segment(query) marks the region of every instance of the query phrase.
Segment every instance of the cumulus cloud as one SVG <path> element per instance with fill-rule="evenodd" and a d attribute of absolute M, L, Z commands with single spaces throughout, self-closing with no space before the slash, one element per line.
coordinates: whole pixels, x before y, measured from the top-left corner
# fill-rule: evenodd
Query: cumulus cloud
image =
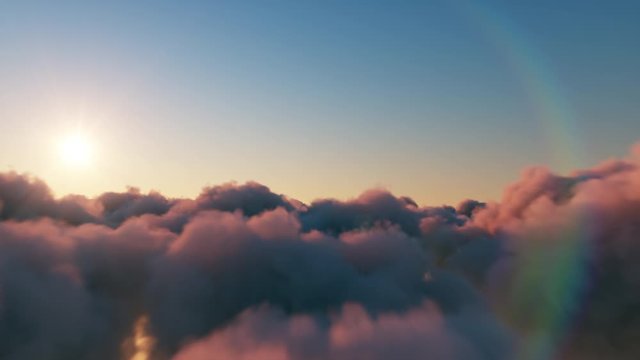
<path fill-rule="evenodd" d="M 0 220 L 24 220 L 47 217 L 52 219 L 64 221 L 75 225 L 95 221 L 94 217 L 83 204 L 89 202 L 78 196 L 65 198 L 60 200 L 54 200 L 48 187 L 43 181 L 27 176 L 20 175 L 12 172 L 0 174 Z"/>
<path fill-rule="evenodd" d="M 307 210 L 301 213 L 300 217 L 305 230 L 317 230 L 333 234 L 379 225 L 394 224 L 400 226 L 405 233 L 416 236 L 419 232 L 419 221 L 421 214 L 415 202 L 409 198 L 403 197 L 399 198 L 394 196 L 386 191 L 377 189 L 365 192 L 354 200 L 343 202 L 332 200 L 319 200 L 312 203 Z"/>
<path fill-rule="evenodd" d="M 175 356 L 175 360 L 256 359 L 285 360 L 292 359 L 332 359 L 339 360 L 362 359 L 423 359 L 427 357 L 437 359 L 494 359 L 509 358 L 509 349 L 507 343 L 495 343 L 496 339 L 507 339 L 505 335 L 495 333 L 496 329 L 479 314 L 465 314 L 465 321 L 474 321 L 465 325 L 483 332 L 484 344 L 469 342 L 464 332 L 458 332 L 453 324 L 458 319 L 448 319 L 435 304 L 428 301 L 403 313 L 383 313 L 373 318 L 361 305 L 348 303 L 326 316 L 299 315 L 289 316 L 281 311 L 266 307 L 251 309 L 239 315 L 236 320 L 221 331 L 214 332 L 206 338 L 187 345 Z"/>
<path fill-rule="evenodd" d="M 324 198 L 305 205 L 256 183 L 230 184 L 206 188 L 196 199 L 170 199 L 155 191 L 145 194 L 133 188 L 121 193 L 106 193 L 95 198 L 77 196 L 55 199 L 43 181 L 15 173 L 0 174 L 0 359 L 126 359 L 135 358 L 192 360 L 205 359 L 381 359 L 391 358 L 488 359 L 533 358 L 578 359 L 636 359 L 640 350 L 634 339 L 640 331 L 640 157 L 635 149 L 627 159 L 617 159 L 563 176 L 541 167 L 524 170 L 521 179 L 507 187 L 501 200 L 492 203 L 466 199 L 457 206 L 421 207 L 411 200 L 376 188 L 346 202 Z M 154 339 L 137 349 L 135 337 Z"/>

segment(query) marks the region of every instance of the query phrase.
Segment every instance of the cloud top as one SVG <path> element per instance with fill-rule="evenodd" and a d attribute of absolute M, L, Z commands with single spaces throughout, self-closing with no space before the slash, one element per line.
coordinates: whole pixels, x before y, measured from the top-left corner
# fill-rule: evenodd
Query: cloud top
<path fill-rule="evenodd" d="M 257 183 L 229 184 L 205 188 L 196 199 L 170 199 L 157 192 L 143 193 L 133 188 L 121 193 L 109 192 L 92 199 L 75 195 L 55 200 L 44 181 L 14 173 L 0 174 L 0 359 L 129 359 L 144 352 L 147 358 L 188 360 L 211 359 L 421 359 L 427 356 L 442 359 L 509 359 L 517 357 L 572 359 L 635 359 L 640 350 L 633 338 L 640 330 L 640 173 L 640 158 L 636 149 L 626 159 L 616 159 L 567 175 L 557 175 L 542 167 L 526 169 L 519 180 L 507 187 L 500 202 L 462 201 L 458 206 L 420 207 L 410 199 L 375 188 L 349 201 L 322 199 L 304 205 Z M 135 339 L 142 330 L 151 341 L 137 349 Z"/>

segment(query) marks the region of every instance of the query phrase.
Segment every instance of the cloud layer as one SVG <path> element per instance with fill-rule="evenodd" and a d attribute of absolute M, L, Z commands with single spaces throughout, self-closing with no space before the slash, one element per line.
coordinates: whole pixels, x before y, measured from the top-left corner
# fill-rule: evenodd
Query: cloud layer
<path fill-rule="evenodd" d="M 89 198 L 78 196 L 55 199 L 43 181 L 14 173 L 0 174 L 0 359 L 179 359 L 473 359 L 637 359 L 640 349 L 640 282 L 640 152 L 635 151 L 627 158 L 610 161 L 563 177 L 540 167 L 524 170 L 521 179 L 507 187 L 500 202 L 463 201 L 458 206 L 420 207 L 408 197 L 398 197 L 383 190 L 371 190 L 349 201 L 322 199 L 306 205 L 273 192 L 258 183 L 228 184 L 204 189 L 196 199 L 170 199 L 156 192 L 145 194 L 136 189 Z"/>

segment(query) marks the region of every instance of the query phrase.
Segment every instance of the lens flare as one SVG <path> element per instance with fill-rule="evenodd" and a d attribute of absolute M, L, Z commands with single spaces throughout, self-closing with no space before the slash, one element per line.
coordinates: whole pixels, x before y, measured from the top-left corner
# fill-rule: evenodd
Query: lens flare
<path fill-rule="evenodd" d="M 132 355 L 124 357 L 129 360 L 151 360 L 151 354 L 155 345 L 155 340 L 148 332 L 148 317 L 142 315 L 134 324 L 132 336 L 122 345 L 126 354 L 128 348 L 131 354 Z"/>

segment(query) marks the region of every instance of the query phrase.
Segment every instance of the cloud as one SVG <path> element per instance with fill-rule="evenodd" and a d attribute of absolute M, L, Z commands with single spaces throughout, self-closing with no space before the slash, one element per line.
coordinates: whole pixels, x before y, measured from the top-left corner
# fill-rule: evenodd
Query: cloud
<path fill-rule="evenodd" d="M 204 212 L 191 221 L 169 249 L 166 257 L 157 264 L 155 275 L 150 284 L 150 318 L 161 343 L 171 351 L 193 336 L 203 336 L 215 328 L 222 326 L 249 307 L 267 303 L 291 313 L 324 312 L 350 301 L 362 304 L 373 312 L 389 309 L 403 309 L 419 304 L 426 293 L 423 277 L 428 263 L 416 240 L 395 229 L 383 229 L 344 234 L 340 237 L 323 236 L 320 240 L 306 237 L 299 233 L 300 226 L 295 214 L 278 209 L 247 219 L 239 213 Z"/>
<path fill-rule="evenodd" d="M 46 220 L 0 223 L 0 356 L 4 359 L 65 359 L 78 358 L 111 359 L 118 358 L 120 351 L 119 346 L 140 309 L 141 299 L 140 288 L 144 286 L 147 264 L 153 256 L 157 255 L 170 235 L 152 230 L 141 223 L 130 222 L 116 230 L 96 225 L 85 225 L 75 228 Z"/>
<path fill-rule="evenodd" d="M 507 344 L 491 342 L 503 338 L 492 326 L 485 328 L 485 319 L 468 316 L 467 320 L 473 319 L 474 323 L 465 324 L 486 332 L 483 337 L 487 342 L 474 344 L 465 338 L 465 334 L 457 332 L 451 323 L 457 319 L 447 319 L 435 304 L 428 301 L 404 313 L 383 313 L 373 318 L 361 305 L 348 303 L 336 311 L 324 316 L 299 315 L 289 316 L 281 311 L 265 306 L 248 310 L 238 316 L 235 321 L 225 328 L 186 346 L 175 356 L 174 360 L 257 359 L 284 360 L 295 359 L 333 359 L 338 360 L 361 359 L 423 359 L 427 357 L 439 359 L 496 359 L 507 358 L 509 351 Z"/>
<path fill-rule="evenodd" d="M 18 220 L 24 220 L 48 217 L 56 220 L 60 220 L 74 225 L 96 221 L 95 218 L 83 204 L 84 198 L 77 196 L 64 198 L 58 201 L 54 200 L 48 187 L 43 181 L 28 176 L 20 175 L 13 172 L 0 174 L 0 220 L 7 220 L 13 219 Z"/>
<path fill-rule="evenodd" d="M 282 196 L 273 193 L 265 186 L 254 182 L 250 182 L 243 185 L 236 185 L 232 183 L 207 188 L 197 197 L 196 202 L 198 208 L 203 210 L 212 209 L 232 212 L 238 210 L 248 217 L 259 214 L 267 210 L 271 210 L 280 207 L 290 210 L 294 207 Z"/>
<path fill-rule="evenodd" d="M 507 359 L 516 357 L 574 359 L 635 359 L 640 350 L 633 338 L 640 330 L 640 158 L 636 149 L 628 156 L 562 176 L 540 167 L 525 170 L 520 180 L 507 187 L 500 202 L 464 201 L 457 206 L 421 207 L 411 200 L 376 188 L 348 201 L 321 199 L 307 205 L 272 192 L 260 183 L 230 184 L 207 188 L 195 199 L 170 199 L 157 192 L 144 193 L 132 188 L 122 193 L 108 192 L 93 199 L 77 196 L 55 199 L 43 181 L 15 173 L 0 174 L 0 359 L 131 359 L 136 351 L 133 337 L 144 329 L 151 340 L 144 349 L 150 359 L 196 360 L 201 358 L 294 359 L 323 359 L 380 358 Z"/>
<path fill-rule="evenodd" d="M 352 201 L 341 202 L 334 200 L 320 200 L 313 202 L 300 216 L 304 230 L 317 230 L 333 234 L 339 234 L 346 231 L 371 227 L 378 225 L 387 225 L 392 224 L 400 226 L 405 233 L 416 236 L 419 232 L 419 220 L 421 215 L 415 202 L 407 197 L 398 198 L 383 190 L 369 190 Z"/>
<path fill-rule="evenodd" d="M 129 218 L 146 214 L 162 215 L 170 210 L 172 203 L 162 195 L 156 192 L 152 192 L 146 195 L 141 194 L 139 190 L 135 188 L 130 188 L 127 192 L 121 193 L 109 192 L 98 197 L 97 201 L 101 207 L 103 220 L 107 224 L 114 226 L 120 225 Z"/>

